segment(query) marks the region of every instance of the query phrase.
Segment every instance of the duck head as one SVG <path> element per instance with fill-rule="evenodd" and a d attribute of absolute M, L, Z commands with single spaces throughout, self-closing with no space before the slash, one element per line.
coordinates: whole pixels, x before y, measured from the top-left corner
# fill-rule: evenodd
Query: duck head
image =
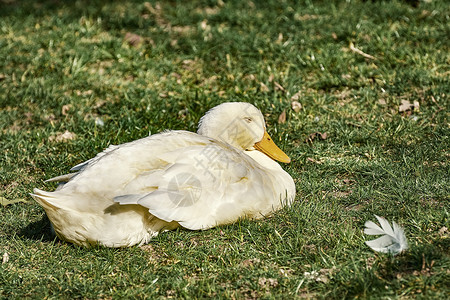
<path fill-rule="evenodd" d="M 261 151 L 271 158 L 286 163 L 290 163 L 290 158 L 280 149 L 276 145 L 267 133 L 264 118 L 262 114 L 256 107 L 249 103 L 239 102 L 228 102 L 219 105 L 211 109 L 201 118 L 199 123 L 198 134 L 210 137 L 229 144 L 239 149 L 248 151 L 255 150 Z"/>

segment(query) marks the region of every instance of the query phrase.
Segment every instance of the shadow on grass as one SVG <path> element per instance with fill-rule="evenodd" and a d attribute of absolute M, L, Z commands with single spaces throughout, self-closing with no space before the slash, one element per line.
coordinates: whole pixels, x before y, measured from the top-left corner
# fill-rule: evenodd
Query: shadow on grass
<path fill-rule="evenodd" d="M 39 241 L 46 242 L 58 241 L 58 239 L 52 231 L 50 223 L 46 215 L 44 215 L 41 220 L 29 223 L 26 227 L 22 228 L 19 233 L 20 236 L 31 240 L 35 240 Z"/>
<path fill-rule="evenodd" d="M 0 0 L 0 16 L 13 16 L 17 18 L 24 17 L 52 17 L 67 21 L 79 20 L 80 17 L 87 16 L 104 20 L 106 27 L 133 28 L 139 28 L 140 26 L 135 10 L 132 11 L 125 9 L 125 15 L 120 17 L 116 8 L 138 7 L 144 2 L 129 0 L 128 1 L 114 0 L 105 1 L 99 0 L 83 0 L 73 1 L 51 0 L 37 0 L 39 1 L 27 0 L 22 1 L 16 0 Z"/>

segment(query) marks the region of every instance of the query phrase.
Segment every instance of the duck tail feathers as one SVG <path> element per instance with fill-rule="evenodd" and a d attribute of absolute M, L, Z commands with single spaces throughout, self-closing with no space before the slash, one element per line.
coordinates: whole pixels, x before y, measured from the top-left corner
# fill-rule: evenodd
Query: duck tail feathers
<path fill-rule="evenodd" d="M 48 192 L 35 188 L 32 193 L 30 193 L 33 199 L 45 209 L 49 209 L 56 210 L 60 208 L 54 204 L 52 200 L 55 199 L 51 192 Z"/>
<path fill-rule="evenodd" d="M 73 172 L 75 173 L 71 173 L 58 176 L 45 180 L 45 182 L 67 182 L 73 177 L 79 173 L 77 172 Z"/>

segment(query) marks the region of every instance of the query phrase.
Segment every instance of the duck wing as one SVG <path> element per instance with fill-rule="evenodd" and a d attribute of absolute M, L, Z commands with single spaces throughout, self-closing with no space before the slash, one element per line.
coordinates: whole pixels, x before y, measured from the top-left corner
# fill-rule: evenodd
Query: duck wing
<path fill-rule="evenodd" d="M 274 199 L 273 184 L 277 180 L 272 176 L 255 161 L 243 152 L 225 144 L 209 139 L 204 139 L 208 142 L 176 149 L 158 156 L 160 160 L 167 162 L 163 168 L 142 173 L 129 183 L 125 190 L 147 191 L 121 195 L 114 197 L 114 201 L 123 205 L 138 204 L 147 208 L 151 214 L 167 222 L 175 221 L 185 228 L 193 230 L 207 229 L 219 225 L 231 223 L 243 217 L 261 217 L 261 213 L 271 213 Z"/>
<path fill-rule="evenodd" d="M 101 152 L 99 153 L 94 157 L 86 161 L 80 163 L 70 169 L 70 171 L 78 171 L 84 168 L 90 163 L 96 161 L 97 161 L 102 157 L 106 155 L 112 151 L 120 147 L 120 145 L 110 145 L 110 146 Z M 50 179 L 46 181 L 50 181 L 52 179 Z"/>
<path fill-rule="evenodd" d="M 125 206 L 131 204 L 143 206 L 153 215 L 167 222 L 176 221 L 183 227 L 194 230 L 207 229 L 218 225 L 231 223 L 241 218 L 259 218 L 281 207 L 282 201 L 286 196 L 284 189 L 278 188 L 278 177 L 242 151 L 213 139 L 190 132 L 182 131 L 169 131 L 117 146 L 109 148 L 92 159 L 81 165 L 79 173 L 64 175 L 57 179 L 67 180 L 54 192 L 37 191 L 47 206 L 68 210 L 89 213 L 108 212 L 108 208 L 115 202 Z"/>

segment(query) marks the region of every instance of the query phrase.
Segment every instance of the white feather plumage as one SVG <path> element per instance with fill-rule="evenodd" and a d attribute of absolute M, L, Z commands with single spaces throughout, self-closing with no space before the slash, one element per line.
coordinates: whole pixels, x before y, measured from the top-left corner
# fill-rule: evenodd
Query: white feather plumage
<path fill-rule="evenodd" d="M 404 233 L 404 229 L 397 224 L 396 222 L 392 221 L 393 229 L 385 218 L 375 215 L 379 222 L 381 227 L 371 221 L 366 221 L 365 226 L 364 233 L 368 235 L 383 235 L 376 239 L 369 241 L 364 242 L 371 248 L 375 251 L 385 253 L 390 253 L 396 255 L 407 249 L 408 245 L 406 237 Z"/>
<path fill-rule="evenodd" d="M 201 230 L 232 223 L 242 218 L 256 219 L 267 216 L 286 205 L 290 205 L 295 198 L 295 184 L 292 178 L 275 160 L 286 162 L 290 160 L 273 142 L 267 133 L 263 115 L 257 108 L 248 103 L 235 102 L 222 104 L 210 110 L 201 120 L 198 133 L 183 131 L 168 131 L 116 146 L 111 146 L 93 158 L 72 168 L 76 172 L 54 178 L 48 181 L 62 181 L 56 191 L 50 193 L 35 188 L 32 196 L 45 210 L 58 237 L 75 244 L 87 246 L 100 244 L 109 247 L 122 247 L 146 243 L 161 232 L 181 227 L 192 230 Z"/>

